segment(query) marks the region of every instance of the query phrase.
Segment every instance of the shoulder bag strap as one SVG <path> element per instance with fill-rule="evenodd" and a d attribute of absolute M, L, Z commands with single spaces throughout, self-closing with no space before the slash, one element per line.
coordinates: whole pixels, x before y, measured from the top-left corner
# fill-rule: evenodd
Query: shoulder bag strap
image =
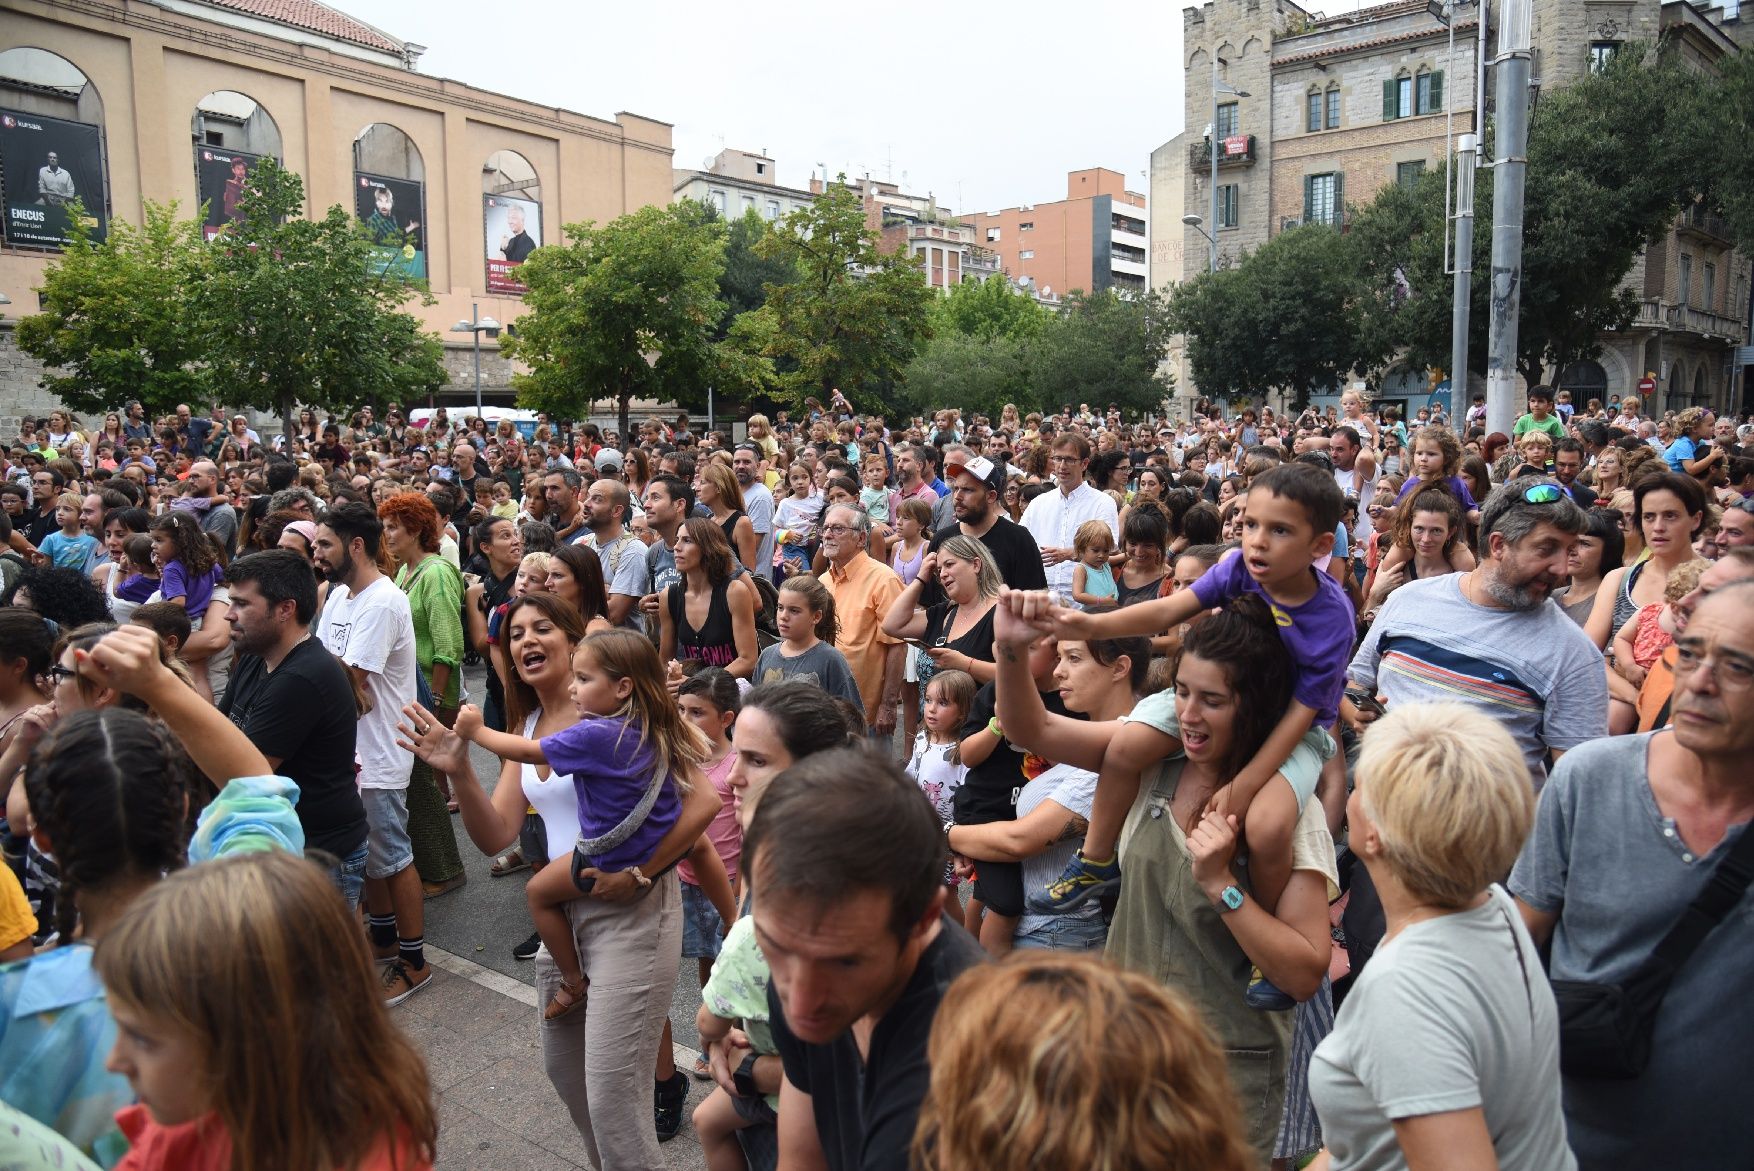
<path fill-rule="evenodd" d="M 1745 827 L 1737 841 L 1715 867 L 1709 880 L 1651 954 L 1640 975 L 1651 982 L 1651 991 L 1660 997 L 1678 972 L 1706 938 L 1738 904 L 1754 878 L 1754 823 Z"/>

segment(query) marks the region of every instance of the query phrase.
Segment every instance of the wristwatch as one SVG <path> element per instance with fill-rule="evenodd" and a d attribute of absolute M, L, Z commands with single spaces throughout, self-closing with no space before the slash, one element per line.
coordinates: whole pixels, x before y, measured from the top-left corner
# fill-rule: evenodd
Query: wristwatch
<path fill-rule="evenodd" d="M 1236 885 L 1232 884 L 1223 889 L 1220 893 L 1216 907 L 1220 914 L 1240 909 L 1244 903 L 1244 893 Z"/>
<path fill-rule="evenodd" d="M 740 1097 L 753 1098 L 760 1096 L 754 1077 L 754 1069 L 759 1055 L 751 1053 L 746 1056 L 732 1075 L 734 1088 Z"/>

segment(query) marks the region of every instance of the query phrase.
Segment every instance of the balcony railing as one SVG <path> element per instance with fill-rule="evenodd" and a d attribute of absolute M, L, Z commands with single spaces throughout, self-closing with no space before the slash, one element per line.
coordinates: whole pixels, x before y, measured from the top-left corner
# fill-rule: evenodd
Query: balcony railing
<path fill-rule="evenodd" d="M 1229 166 L 1252 165 L 1256 162 L 1256 138 L 1252 135 L 1232 135 L 1219 140 L 1218 164 L 1221 168 Z M 1210 140 L 1202 139 L 1191 144 L 1189 148 L 1189 166 L 1203 168 L 1211 167 Z"/>
<path fill-rule="evenodd" d="M 1696 204 L 1687 207 L 1683 210 L 1678 225 L 1678 230 L 1695 234 L 1713 241 L 1729 242 L 1735 238 L 1726 221 L 1719 215 Z"/>
<path fill-rule="evenodd" d="M 1732 339 L 1742 339 L 1745 333 L 1744 324 L 1737 319 L 1686 306 L 1672 305 L 1653 300 L 1641 302 L 1633 323 L 1634 328 L 1675 330 Z"/>

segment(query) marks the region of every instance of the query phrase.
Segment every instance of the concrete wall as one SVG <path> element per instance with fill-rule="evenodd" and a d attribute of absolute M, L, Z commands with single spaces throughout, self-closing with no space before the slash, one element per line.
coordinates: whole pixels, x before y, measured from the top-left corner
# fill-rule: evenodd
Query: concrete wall
<path fill-rule="evenodd" d="M 230 89 L 256 100 L 280 132 L 284 164 L 303 176 L 311 209 L 319 214 L 335 203 L 353 207 L 354 140 L 372 122 L 392 125 L 408 135 L 424 172 L 429 279 L 437 303 L 409 308 L 454 348 L 468 343 L 445 332 L 474 305 L 506 324 L 524 309 L 517 297 L 486 294 L 482 166 L 497 150 L 515 149 L 533 164 L 543 193 L 542 239 L 559 243 L 564 223 L 607 220 L 649 204 L 670 203 L 672 150 L 669 125 L 625 112 L 607 120 L 544 106 L 334 52 L 182 16 L 143 3 L 93 5 L 72 0 L 0 0 L 0 50 L 32 46 L 53 52 L 83 71 L 102 110 L 111 215 L 138 223 L 145 199 L 197 206 L 192 119 L 196 106 L 211 90 Z M 0 289 L 11 295 L 10 317 L 36 311 L 34 290 L 53 254 L 4 247 L 0 252 Z M 18 414 L 34 393 L 33 381 L 0 367 L 0 418 Z M 473 394 L 472 364 L 465 390 Z M 0 102 L 16 92 L 0 88 Z"/>

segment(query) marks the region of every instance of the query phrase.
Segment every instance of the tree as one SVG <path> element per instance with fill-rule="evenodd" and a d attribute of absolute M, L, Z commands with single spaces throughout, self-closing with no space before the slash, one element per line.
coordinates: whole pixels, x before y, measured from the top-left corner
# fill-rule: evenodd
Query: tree
<path fill-rule="evenodd" d="M 1308 225 L 1287 230 L 1227 269 L 1204 273 L 1178 287 L 1171 300 L 1171 317 L 1177 331 L 1188 336 L 1188 358 L 1202 393 L 1255 397 L 1270 389 L 1287 390 L 1300 405 L 1313 393 L 1332 388 L 1351 371 L 1367 369 L 1387 355 L 1371 345 L 1361 314 L 1363 286 L 1358 278 L 1355 250 L 1339 231 L 1327 225 Z"/>
<path fill-rule="evenodd" d="M 1754 252 L 1754 156 L 1746 147 L 1754 131 L 1754 52 L 1743 50 L 1722 62 L 1722 73 L 1715 87 L 1713 130 L 1708 139 L 1714 146 L 1716 155 L 1713 170 L 1717 178 L 1715 197 L 1737 238 L 1739 247 L 1744 253 Z M 1736 306 L 1740 313 L 1746 306 Z"/>
<path fill-rule="evenodd" d="M 997 419 L 1004 404 L 1011 401 L 1027 410 L 1039 406 L 1032 385 L 1029 343 L 1023 339 L 1001 335 L 986 339 L 950 329 L 936 334 L 918 348 L 898 389 L 898 407 L 907 413 L 928 415 L 947 405 L 957 405 L 967 413 L 981 413 Z"/>
<path fill-rule="evenodd" d="M 868 228 L 858 196 L 842 182 L 833 185 L 809 207 L 796 210 L 754 247 L 759 258 L 793 266 L 795 278 L 767 286 L 767 301 L 758 309 L 740 314 L 730 334 L 733 345 L 745 354 L 772 362 L 771 384 L 778 395 L 795 402 L 810 394 L 824 397 L 837 386 L 851 398 L 897 378 L 930 328 L 927 312 L 934 295 L 912 257 L 877 252 L 877 234 Z"/>
<path fill-rule="evenodd" d="M 516 337 L 502 339 L 502 350 L 530 367 L 529 373 L 513 376 L 522 404 L 566 417 L 583 417 L 592 398 L 609 396 L 616 400 L 620 432 L 628 435 L 629 404 L 634 396 L 672 400 L 715 381 L 724 372 L 713 336 L 725 306 L 718 293 L 727 233 L 723 221 L 704 217 L 687 203 L 666 207 L 648 206 L 599 227 L 589 222 L 565 225 L 565 244 L 538 247 L 519 270 L 528 290 Z"/>
<path fill-rule="evenodd" d="M 336 204 L 319 220 L 302 218 L 303 189 L 300 177 L 266 158 L 250 167 L 249 188 L 240 203 L 240 218 L 214 241 L 211 275 L 193 299 L 197 323 L 208 336 L 207 362 L 218 398 L 279 413 L 290 443 L 297 403 L 341 413 L 391 391 L 409 398 L 445 383 L 440 342 L 398 307 L 410 296 L 424 291 L 386 268 L 350 212 Z"/>
<path fill-rule="evenodd" d="M 68 216 L 71 238 L 60 258 L 46 269 L 40 293 L 43 312 L 18 321 L 17 345 L 49 367 L 39 384 L 77 412 L 101 412 L 137 398 L 151 419 L 170 412 L 180 403 L 199 403 L 208 397 L 204 355 L 209 331 L 191 306 L 208 270 L 213 253 L 202 237 L 199 219 L 177 220 L 177 206 L 147 202 L 144 226 L 115 219 L 102 243 L 91 240 L 84 217 L 76 212 Z"/>
<path fill-rule="evenodd" d="M 1067 296 L 1061 313 L 1050 318 L 1028 347 L 1036 400 L 1045 404 L 1072 402 L 1112 403 L 1128 413 L 1160 411 L 1174 384 L 1161 370 L 1171 334 L 1167 304 L 1156 292 L 1126 298 L 1109 289 L 1090 294 L 1075 291 Z"/>
<path fill-rule="evenodd" d="M 965 281 L 952 288 L 948 294 L 935 302 L 933 309 L 933 333 L 953 331 L 969 337 L 988 339 L 1003 337 L 1017 339 L 1038 336 L 1053 315 L 1029 294 L 1013 289 L 1009 281 L 1000 276 L 983 281 Z"/>
<path fill-rule="evenodd" d="M 1518 337 L 1518 370 L 1529 383 L 1542 381 L 1543 371 L 1596 355 L 1602 332 L 1626 327 L 1637 313 L 1638 295 L 1620 286 L 1641 250 L 1668 230 L 1680 208 L 1713 189 L 1710 82 L 1678 62 L 1634 43 L 1623 48 L 1605 69 L 1542 97 L 1530 121 Z M 1410 193 L 1387 187 L 1353 219 L 1352 236 L 1360 239 L 1361 278 L 1386 331 L 1396 336 L 1416 363 L 1449 366 L 1451 279 L 1442 271 L 1443 187 L 1441 176 L 1429 176 Z M 1477 171 L 1473 295 L 1470 313 L 1470 366 L 1480 374 L 1486 367 L 1493 172 Z"/>

